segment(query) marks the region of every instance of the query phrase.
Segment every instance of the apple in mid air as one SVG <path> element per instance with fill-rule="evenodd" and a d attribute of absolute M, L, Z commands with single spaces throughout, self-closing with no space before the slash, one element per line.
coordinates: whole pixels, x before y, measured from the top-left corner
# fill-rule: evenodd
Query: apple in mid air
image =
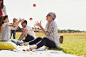
<path fill-rule="evenodd" d="M 33 19 L 34 18 L 30 18 L 31 22 Z"/>
<path fill-rule="evenodd" d="M 36 4 L 33 4 L 33 7 L 36 7 Z"/>

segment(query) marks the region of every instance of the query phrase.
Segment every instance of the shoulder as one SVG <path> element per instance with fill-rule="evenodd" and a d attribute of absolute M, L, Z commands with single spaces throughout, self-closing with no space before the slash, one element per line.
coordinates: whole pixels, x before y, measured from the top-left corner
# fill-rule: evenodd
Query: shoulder
<path fill-rule="evenodd" d="M 56 22 L 55 21 L 51 21 L 50 24 L 51 25 L 56 25 Z"/>
<path fill-rule="evenodd" d="M 26 29 L 31 29 L 31 27 L 30 26 L 26 26 Z"/>
<path fill-rule="evenodd" d="M 1 25 L 3 26 L 1 27 L 6 27 L 10 24 L 5 23 Z"/>

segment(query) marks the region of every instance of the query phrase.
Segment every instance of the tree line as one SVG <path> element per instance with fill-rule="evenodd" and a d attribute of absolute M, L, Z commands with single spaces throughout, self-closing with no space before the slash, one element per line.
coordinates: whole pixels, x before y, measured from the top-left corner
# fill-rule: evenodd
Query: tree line
<path fill-rule="evenodd" d="M 72 29 L 64 30 L 66 29 L 62 30 L 58 29 L 58 33 L 86 33 L 86 31 L 74 30 L 70 30 Z"/>
<path fill-rule="evenodd" d="M 86 31 L 75 30 L 67 29 L 68 30 L 62 29 L 64 30 L 58 29 L 58 33 L 86 33 Z M 21 32 L 18 28 L 16 31 L 17 32 Z M 41 30 L 39 27 L 37 29 Z M 34 29 L 33 26 L 32 29 Z M 39 31 L 34 31 L 37 32 Z"/>

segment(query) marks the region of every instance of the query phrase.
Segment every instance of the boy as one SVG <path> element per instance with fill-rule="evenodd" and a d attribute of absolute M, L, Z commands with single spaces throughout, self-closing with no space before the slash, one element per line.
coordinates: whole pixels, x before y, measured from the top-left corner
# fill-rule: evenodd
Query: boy
<path fill-rule="evenodd" d="M 18 40 L 20 40 L 21 41 L 25 36 L 25 38 L 24 42 L 28 42 L 34 39 L 35 38 L 36 38 L 35 34 L 33 30 L 30 26 L 27 26 L 27 21 L 25 19 L 23 23 L 22 21 L 22 24 L 21 24 L 23 28 L 23 29 L 19 27 L 19 28 L 22 33 Z"/>
<path fill-rule="evenodd" d="M 13 33 L 13 39 L 15 39 L 16 30 L 11 30 L 11 37 Z M 13 24 L 17 23 L 18 20 L 15 18 L 13 20 Z"/>
<path fill-rule="evenodd" d="M 11 32 L 10 34 L 11 30 L 16 30 L 18 26 L 19 23 L 24 21 L 22 20 L 24 19 L 21 19 L 16 23 L 12 25 L 9 24 L 8 16 L 7 15 L 2 17 L 2 21 L 1 24 L 2 22 L 1 33 L 2 33 L 1 37 L 1 41 L 6 42 L 10 41 L 10 36 Z M 17 26 L 14 28 L 12 27 Z"/>

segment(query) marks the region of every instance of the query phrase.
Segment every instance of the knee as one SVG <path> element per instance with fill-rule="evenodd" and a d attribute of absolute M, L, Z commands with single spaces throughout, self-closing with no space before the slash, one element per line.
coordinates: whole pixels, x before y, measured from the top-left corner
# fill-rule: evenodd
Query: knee
<path fill-rule="evenodd" d="M 49 39 L 46 37 L 42 38 L 45 39 Z"/>
<path fill-rule="evenodd" d="M 23 32 L 21 33 L 25 33 L 27 32 Z"/>
<path fill-rule="evenodd" d="M 22 34 L 28 34 L 26 32 L 22 32 Z"/>
<path fill-rule="evenodd" d="M 39 39 L 43 39 L 40 37 L 36 38 Z"/>
<path fill-rule="evenodd" d="M 41 40 L 47 40 L 47 38 L 45 37 Z"/>

